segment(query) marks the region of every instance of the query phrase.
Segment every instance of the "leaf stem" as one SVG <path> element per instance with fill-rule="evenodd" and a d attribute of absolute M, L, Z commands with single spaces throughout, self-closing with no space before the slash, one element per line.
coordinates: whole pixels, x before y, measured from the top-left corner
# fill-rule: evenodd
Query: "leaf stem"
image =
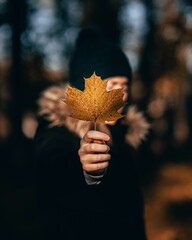
<path fill-rule="evenodd" d="M 94 129 L 96 132 L 96 121 L 94 121 Z"/>

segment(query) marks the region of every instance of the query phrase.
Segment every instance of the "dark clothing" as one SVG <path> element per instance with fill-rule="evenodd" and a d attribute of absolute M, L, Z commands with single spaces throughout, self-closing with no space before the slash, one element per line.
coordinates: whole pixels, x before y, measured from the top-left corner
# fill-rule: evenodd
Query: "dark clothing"
<path fill-rule="evenodd" d="M 113 144 L 110 148 L 111 158 L 109 166 L 100 184 L 96 185 L 87 185 L 84 178 L 83 171 L 78 154 L 80 139 L 65 127 L 58 127 L 48 128 L 48 123 L 44 120 L 40 120 L 35 139 L 36 143 L 36 154 L 39 182 L 39 192 L 38 196 L 39 202 L 39 210 L 42 218 L 42 240 L 77 240 L 81 239 L 88 240 L 96 239 L 103 240 L 113 239 L 122 240 L 146 240 L 144 220 L 144 205 L 142 193 L 138 180 L 137 171 L 131 155 L 131 147 L 124 142 L 124 137 L 119 134 L 124 130 L 119 123 L 114 126 L 110 126 L 113 139 Z"/>

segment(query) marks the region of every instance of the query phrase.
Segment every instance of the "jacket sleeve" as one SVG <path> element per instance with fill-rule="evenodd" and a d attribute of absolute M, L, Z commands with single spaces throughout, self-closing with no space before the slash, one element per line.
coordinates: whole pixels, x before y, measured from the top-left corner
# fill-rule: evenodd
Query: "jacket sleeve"
<path fill-rule="evenodd" d="M 104 176 L 107 170 L 106 168 L 101 174 L 97 175 L 93 175 L 85 171 L 83 171 L 83 172 L 85 179 L 86 183 L 89 185 L 97 185 L 101 183 L 102 179 Z"/>
<path fill-rule="evenodd" d="M 78 150 L 79 139 L 66 129 L 63 127 L 49 127 L 49 123 L 47 121 L 40 119 L 38 128 L 35 137 L 35 150 L 36 164 L 38 180 L 38 185 L 41 189 L 40 188 L 40 192 L 42 192 L 46 195 L 51 197 L 55 195 L 56 196 L 63 196 L 72 189 L 78 189 L 78 184 L 82 184 L 85 182 L 82 168 L 81 168 L 77 150 Z"/>

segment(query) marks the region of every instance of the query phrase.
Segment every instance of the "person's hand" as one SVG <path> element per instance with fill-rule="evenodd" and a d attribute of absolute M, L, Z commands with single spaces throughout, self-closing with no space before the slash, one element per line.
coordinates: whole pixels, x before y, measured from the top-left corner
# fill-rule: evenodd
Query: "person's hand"
<path fill-rule="evenodd" d="M 102 132 L 101 132 L 93 130 L 87 132 L 81 140 L 80 145 L 80 147 L 78 152 L 82 166 L 83 170 L 91 174 L 98 174 L 105 170 L 108 167 L 110 158 L 111 158 L 110 154 L 108 153 L 110 149 L 108 145 L 104 142 L 109 141 L 110 137 L 106 134 Z"/>

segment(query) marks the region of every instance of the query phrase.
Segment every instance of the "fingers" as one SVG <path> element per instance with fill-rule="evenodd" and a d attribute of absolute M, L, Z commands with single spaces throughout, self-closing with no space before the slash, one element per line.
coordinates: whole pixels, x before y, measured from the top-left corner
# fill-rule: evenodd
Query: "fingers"
<path fill-rule="evenodd" d="M 106 168 L 109 166 L 109 161 L 111 157 L 111 155 L 107 153 L 94 153 L 96 152 L 91 153 L 85 152 L 87 151 L 82 151 L 80 147 L 78 154 L 79 152 L 80 159 L 82 166 L 83 169 L 88 172 L 92 172 L 105 169 Z M 106 148 L 104 149 L 103 147 L 103 151 L 107 149 Z M 106 147 L 106 145 L 102 145 L 105 147 Z M 92 151 L 93 151 L 92 147 L 91 150 Z"/>
<path fill-rule="evenodd" d="M 87 155 L 83 155 L 81 158 L 81 162 L 84 164 L 88 164 L 101 163 L 107 161 L 109 161 L 111 157 L 111 155 L 109 154 L 85 154 Z"/>
<path fill-rule="evenodd" d="M 102 132 L 96 131 L 88 131 L 84 136 L 81 141 L 80 146 L 80 148 L 78 152 L 82 166 L 83 169 L 88 172 L 96 172 L 100 170 L 102 170 L 108 167 L 110 158 L 112 156 L 108 153 L 110 149 L 108 145 L 104 143 L 110 139 L 108 135 Z"/>
<path fill-rule="evenodd" d="M 109 141 L 110 137 L 106 134 L 98 131 L 89 131 L 83 136 L 85 137 L 83 137 L 81 142 L 84 141 L 82 142 L 90 143 L 94 141 L 94 140 L 103 141 Z"/>
<path fill-rule="evenodd" d="M 84 170 L 87 172 L 92 172 L 90 173 L 99 172 L 97 171 L 105 169 L 109 166 L 109 162 L 107 161 L 105 162 L 101 162 L 97 163 L 87 164 L 82 165 Z"/>
<path fill-rule="evenodd" d="M 108 153 L 110 149 L 108 145 L 101 143 L 91 143 L 87 144 L 82 145 L 81 149 L 80 147 L 80 154 L 84 152 L 88 154 L 89 153 Z"/>

